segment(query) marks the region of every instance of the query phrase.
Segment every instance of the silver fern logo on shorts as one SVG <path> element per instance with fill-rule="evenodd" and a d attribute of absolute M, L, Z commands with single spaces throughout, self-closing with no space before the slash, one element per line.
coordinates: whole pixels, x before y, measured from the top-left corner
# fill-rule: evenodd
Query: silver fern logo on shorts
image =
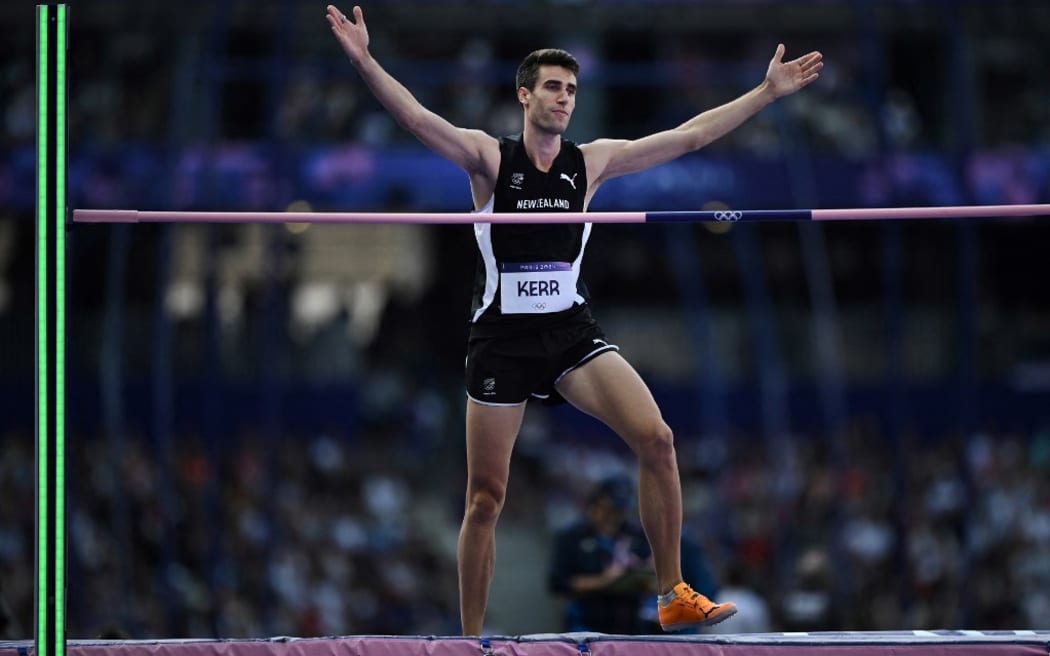
<path fill-rule="evenodd" d="M 495 379 L 492 376 L 483 380 L 482 385 L 483 390 L 485 394 L 490 395 L 494 394 L 496 383 Z"/>

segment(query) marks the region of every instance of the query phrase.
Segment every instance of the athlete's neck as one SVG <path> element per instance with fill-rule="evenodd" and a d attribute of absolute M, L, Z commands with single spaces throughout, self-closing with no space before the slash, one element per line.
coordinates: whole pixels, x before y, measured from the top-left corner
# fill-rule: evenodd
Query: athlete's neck
<path fill-rule="evenodd" d="M 528 157 L 537 170 L 548 173 L 560 151 L 561 143 L 561 135 L 534 129 L 530 130 L 527 124 L 523 131 L 522 139 Z"/>

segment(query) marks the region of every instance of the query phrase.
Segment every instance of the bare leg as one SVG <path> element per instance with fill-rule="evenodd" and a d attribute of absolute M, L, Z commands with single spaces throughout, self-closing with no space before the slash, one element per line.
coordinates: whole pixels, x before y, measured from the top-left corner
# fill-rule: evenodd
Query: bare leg
<path fill-rule="evenodd" d="M 520 428 L 526 404 L 514 406 L 486 406 L 468 400 L 466 411 L 466 435 L 467 481 L 464 516 L 459 536 L 457 552 L 461 620 L 463 635 L 481 635 L 495 561 L 495 533 L 497 521 L 505 499 L 512 450 Z"/>
<path fill-rule="evenodd" d="M 602 421 L 623 438 L 639 459 L 639 512 L 642 525 L 652 548 L 659 592 L 666 593 L 682 580 L 680 545 L 682 518 L 681 488 L 672 431 L 664 421 L 648 387 L 629 363 L 616 352 L 606 352 L 565 376 L 558 384 L 558 391 L 576 407 Z"/>

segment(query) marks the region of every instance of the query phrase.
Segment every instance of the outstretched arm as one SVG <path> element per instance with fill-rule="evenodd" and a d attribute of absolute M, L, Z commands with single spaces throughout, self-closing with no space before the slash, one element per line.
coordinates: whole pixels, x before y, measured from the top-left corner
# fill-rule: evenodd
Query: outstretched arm
<path fill-rule="evenodd" d="M 495 169 L 498 165 L 498 144 L 494 138 L 479 130 L 465 129 L 454 126 L 445 119 L 424 107 L 405 87 L 382 68 L 368 51 L 369 39 L 361 8 L 354 5 L 352 19 L 332 5 L 328 5 L 326 17 L 334 34 L 350 60 L 374 95 L 402 127 L 410 132 L 435 153 L 463 168 L 473 178 L 478 175 L 495 177 Z M 493 165 L 493 152 L 497 158 Z"/>
<path fill-rule="evenodd" d="M 769 65 L 765 79 L 757 87 L 728 103 L 704 112 L 675 128 L 634 140 L 601 139 L 581 146 L 587 161 L 588 179 L 594 181 L 591 185 L 592 192 L 603 181 L 656 166 L 703 147 L 731 131 L 776 99 L 795 92 L 816 80 L 823 65 L 821 53 L 815 51 L 791 61 L 782 62 L 785 47 L 780 43 Z"/>

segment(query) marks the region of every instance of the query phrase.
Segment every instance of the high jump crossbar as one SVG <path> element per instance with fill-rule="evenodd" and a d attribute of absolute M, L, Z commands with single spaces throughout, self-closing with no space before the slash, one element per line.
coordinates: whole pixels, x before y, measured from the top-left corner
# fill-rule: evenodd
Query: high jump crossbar
<path fill-rule="evenodd" d="M 929 219 L 970 219 L 1050 216 L 1050 204 L 1027 204 L 1023 205 L 986 205 L 964 206 L 830 209 L 803 209 L 743 210 L 729 209 L 686 211 L 572 212 L 521 212 L 500 214 L 395 212 L 291 212 L 163 211 L 112 209 L 75 209 L 72 216 L 74 223 L 295 223 L 360 224 L 463 224 L 496 222 L 503 223 L 649 223 L 789 221 L 851 221 Z"/>

